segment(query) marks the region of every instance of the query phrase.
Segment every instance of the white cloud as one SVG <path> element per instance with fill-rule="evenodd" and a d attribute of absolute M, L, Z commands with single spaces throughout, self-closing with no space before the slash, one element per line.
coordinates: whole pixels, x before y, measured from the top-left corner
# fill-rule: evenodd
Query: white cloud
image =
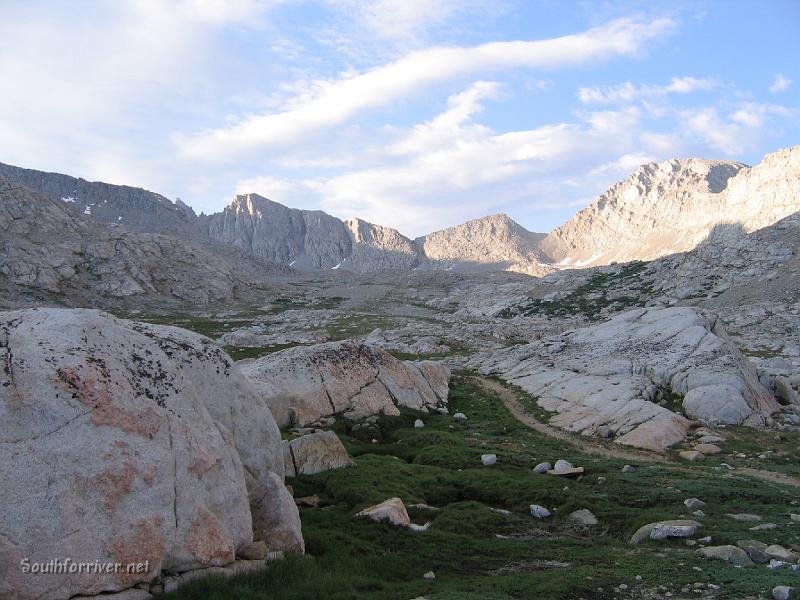
<path fill-rule="evenodd" d="M 613 56 L 636 54 L 646 42 L 665 33 L 674 25 L 670 19 L 660 19 L 648 22 L 622 19 L 582 33 L 541 41 L 492 42 L 472 47 L 438 47 L 411 53 L 396 61 L 360 74 L 349 74 L 336 80 L 316 82 L 305 96 L 290 101 L 290 107 L 282 112 L 264 114 L 247 118 L 240 123 L 187 136 L 180 135 L 174 138 L 184 156 L 211 161 L 233 160 L 252 150 L 296 143 L 309 134 L 345 122 L 362 111 L 382 106 L 432 85 L 482 72 L 526 68 L 548 69 L 592 62 Z"/>
<path fill-rule="evenodd" d="M 772 85 L 770 86 L 769 91 L 772 93 L 777 93 L 785 91 L 791 86 L 792 81 L 786 77 L 782 74 L 777 74 Z"/>
<path fill-rule="evenodd" d="M 683 120 L 685 130 L 710 147 L 719 151 L 728 156 L 735 156 L 756 147 L 766 133 L 765 130 L 769 119 L 776 117 L 788 118 L 794 115 L 795 111 L 779 105 L 749 102 L 741 104 L 726 116 L 716 107 L 703 107 L 684 110 L 678 113 Z"/>
<path fill-rule="evenodd" d="M 626 82 L 615 86 L 605 87 L 583 87 L 578 90 L 578 97 L 583 104 L 599 104 L 628 103 L 640 100 L 662 97 L 672 93 L 679 94 L 687 94 L 697 91 L 714 89 L 716 83 L 712 78 L 673 77 L 668 85 L 636 85 L 631 82 Z"/>
<path fill-rule="evenodd" d="M 268 197 L 291 196 L 291 205 L 317 206 L 342 218 L 355 215 L 373 222 L 390 225 L 409 235 L 419 235 L 473 217 L 506 209 L 508 204 L 530 193 L 531 201 L 540 196 L 554 197 L 553 180 L 562 178 L 579 164 L 595 163 L 610 152 L 626 152 L 635 140 L 641 113 L 636 108 L 584 113 L 579 123 L 557 123 L 532 129 L 499 133 L 471 120 L 480 112 L 484 101 L 496 98 L 501 90 L 496 83 L 479 81 L 449 98 L 444 111 L 428 121 L 406 128 L 389 130 L 382 155 L 371 157 L 376 166 L 356 168 L 344 173 L 304 180 L 298 184 L 269 177 L 239 183 L 238 191 L 255 190 Z"/>

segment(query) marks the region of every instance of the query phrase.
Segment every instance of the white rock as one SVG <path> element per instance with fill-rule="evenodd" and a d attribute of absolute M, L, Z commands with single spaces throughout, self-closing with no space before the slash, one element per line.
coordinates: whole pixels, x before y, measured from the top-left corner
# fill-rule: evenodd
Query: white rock
<path fill-rule="evenodd" d="M 481 463 L 485 466 L 490 466 L 496 464 L 497 460 L 497 456 L 494 454 L 482 454 L 481 457 Z"/>
<path fill-rule="evenodd" d="M 545 519 L 551 517 L 551 512 L 547 509 L 539 505 L 532 504 L 529 508 L 530 508 L 530 512 L 533 517 L 537 519 Z"/>

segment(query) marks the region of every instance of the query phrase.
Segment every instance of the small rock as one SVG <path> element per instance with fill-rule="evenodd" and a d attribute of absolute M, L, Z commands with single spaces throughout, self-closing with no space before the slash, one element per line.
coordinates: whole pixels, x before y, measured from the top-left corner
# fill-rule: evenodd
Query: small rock
<path fill-rule="evenodd" d="M 721 546 L 710 546 L 697 550 L 698 554 L 707 559 L 718 560 L 728 562 L 737 566 L 753 566 L 753 562 L 745 551 L 733 545 L 725 545 Z"/>
<path fill-rule="evenodd" d="M 532 516 L 537 519 L 545 519 L 551 517 L 551 512 L 547 509 L 539 505 L 532 504 L 529 508 Z"/>
<path fill-rule="evenodd" d="M 599 521 L 592 512 L 587 509 L 580 509 L 571 513 L 567 516 L 567 520 L 584 527 L 590 527 L 598 525 Z"/>
<path fill-rule="evenodd" d="M 737 521 L 742 522 L 757 522 L 763 520 L 759 515 L 744 513 L 739 513 L 737 514 L 727 514 L 728 517 Z"/>
<path fill-rule="evenodd" d="M 705 502 L 697 498 L 689 498 L 684 500 L 684 504 L 687 508 L 691 510 L 700 508 L 705 506 Z"/>
<path fill-rule="evenodd" d="M 427 571 L 423 576 L 424 579 L 431 580 L 435 579 L 435 573 L 432 571 Z"/>
<path fill-rule="evenodd" d="M 779 560 L 775 559 L 770 559 L 769 563 L 767 564 L 767 568 L 770 569 L 777 569 L 785 567 L 788 563 L 784 561 Z"/>
<path fill-rule="evenodd" d="M 800 554 L 797 553 L 782 546 L 777 544 L 773 544 L 765 548 L 764 552 L 770 557 L 779 560 L 792 563 L 796 563 L 800 558 Z"/>
<path fill-rule="evenodd" d="M 431 522 L 427 522 L 423 525 L 419 525 L 414 523 L 410 523 L 408 527 L 409 527 L 410 530 L 418 532 L 423 532 L 427 530 L 431 525 Z"/>
<path fill-rule="evenodd" d="M 547 462 L 543 462 L 538 464 L 533 468 L 533 472 L 541 474 L 545 473 L 550 470 L 551 470 L 552 467 L 551 463 Z"/>
<path fill-rule="evenodd" d="M 790 518 L 791 520 L 796 522 L 800 522 L 800 514 L 790 514 Z"/>
<path fill-rule="evenodd" d="M 754 540 L 739 540 L 736 544 L 739 548 L 743 549 L 756 564 L 766 564 L 770 558 L 766 552 L 767 544 Z"/>
<path fill-rule="evenodd" d="M 612 429 L 606 425 L 602 425 L 597 428 L 597 435 L 602 438 L 608 439 L 608 438 L 612 437 L 613 433 Z"/>
<path fill-rule="evenodd" d="M 248 560 L 262 560 L 266 558 L 267 552 L 267 544 L 263 541 L 255 541 L 243 545 L 237 550 L 236 555 L 240 558 Z"/>
<path fill-rule="evenodd" d="M 650 538 L 653 530 L 657 528 L 666 528 L 665 531 L 670 531 L 670 528 L 677 527 L 690 527 L 693 531 L 688 535 L 693 535 L 697 528 L 701 528 L 702 524 L 696 521 L 690 520 L 670 520 L 666 521 L 655 522 L 642 526 L 634 533 L 629 542 L 631 544 L 639 544 Z M 685 532 L 686 530 L 675 529 L 675 531 Z M 684 534 L 680 537 L 687 537 Z"/>
<path fill-rule="evenodd" d="M 697 528 L 692 525 L 677 525 L 658 524 L 650 531 L 650 539 L 655 540 L 661 540 L 678 537 L 686 538 L 692 536 Z"/>
<path fill-rule="evenodd" d="M 466 415 L 462 412 L 458 412 L 453 415 L 453 419 L 459 421 L 466 421 L 467 419 Z"/>
<path fill-rule="evenodd" d="M 301 506 L 313 508 L 317 507 L 319 503 L 319 496 L 315 495 L 310 496 L 295 498 L 295 503 L 297 506 Z"/>
<path fill-rule="evenodd" d="M 414 428 L 422 428 L 425 426 L 424 422 L 420 419 L 416 419 L 414 423 Z"/>
<path fill-rule="evenodd" d="M 565 471 L 571 469 L 573 469 L 573 465 L 569 462 L 562 459 L 556 460 L 553 470 L 557 472 L 561 471 Z"/>
<path fill-rule="evenodd" d="M 703 443 L 695 446 L 693 450 L 700 453 L 705 456 L 716 455 L 722 452 L 721 448 L 713 444 Z"/>
<path fill-rule="evenodd" d="M 622 469 L 623 474 L 624 473 L 632 473 L 636 471 L 636 469 L 633 465 L 626 464 Z"/>
<path fill-rule="evenodd" d="M 693 450 L 683 451 L 679 452 L 679 457 L 684 460 L 691 462 L 695 462 L 703 460 L 705 456 L 701 452 Z"/>
<path fill-rule="evenodd" d="M 389 521 L 391 524 L 406 527 L 410 525 L 411 521 L 406 509 L 400 498 L 395 497 L 387 500 L 377 505 L 372 506 L 365 509 L 356 514 L 357 517 L 367 517 L 374 521 Z"/>
<path fill-rule="evenodd" d="M 760 531 L 773 530 L 777 528 L 777 525 L 773 523 L 765 523 L 749 528 L 750 531 Z"/>
<path fill-rule="evenodd" d="M 481 456 L 481 463 L 485 466 L 490 466 L 496 464 L 497 460 L 497 456 L 494 454 L 485 454 Z"/>
<path fill-rule="evenodd" d="M 713 543 L 713 537 L 711 536 L 706 536 L 701 538 L 700 539 L 699 537 L 698 542 L 703 545 L 709 545 Z"/>
<path fill-rule="evenodd" d="M 707 515 L 701 510 L 699 509 L 692 512 L 692 515 L 698 517 L 704 517 Z"/>
<path fill-rule="evenodd" d="M 790 600 L 796 597 L 795 591 L 793 587 L 787 586 L 775 586 L 772 591 L 772 596 L 774 600 Z"/>

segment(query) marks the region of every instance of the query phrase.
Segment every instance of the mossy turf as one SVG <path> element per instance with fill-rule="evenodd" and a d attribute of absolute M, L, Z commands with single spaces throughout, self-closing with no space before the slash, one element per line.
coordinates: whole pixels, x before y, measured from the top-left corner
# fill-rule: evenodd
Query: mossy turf
<path fill-rule="evenodd" d="M 712 535 L 722 544 L 746 538 L 787 545 L 800 543 L 800 525 L 791 521 L 788 513 L 800 511 L 798 489 L 734 475 L 718 467 L 637 463 L 635 473 L 623 474 L 621 468 L 627 461 L 583 454 L 569 443 L 544 436 L 517 422 L 498 398 L 482 390 L 470 377 L 458 376 L 451 385 L 450 412 L 463 411 L 469 418 L 462 424 L 447 416 L 404 412 L 400 417 L 380 419 L 373 429 L 353 431 L 351 423 L 339 422 L 335 425 L 357 466 L 289 480 L 296 496 L 319 495 L 320 507 L 300 509 L 308 557 L 290 557 L 270 564 L 264 571 L 229 579 L 211 578 L 193 583 L 168 597 L 176 599 L 332 599 L 363 598 L 407 600 L 421 596 L 431 599 L 618 598 L 663 586 L 673 592 L 688 584 L 703 582 L 721 585 L 720 599 L 762 594 L 766 598 L 774 585 L 800 583 L 800 573 L 761 567 L 738 569 L 725 563 L 702 560 L 682 539 L 630 546 L 627 539 L 641 525 L 658 520 L 691 517 L 682 500 L 695 496 L 705 500 L 702 535 Z M 358 510 L 397 495 L 407 504 L 424 503 L 441 508 L 437 511 L 409 509 L 413 522 L 432 522 L 427 532 L 416 532 L 354 517 Z M 586 468 L 587 475 L 577 481 L 533 473 L 530 468 L 540 461 L 563 458 Z M 756 533 L 725 515 L 737 512 L 757 513 L 780 528 Z M 579 508 L 589 508 L 602 524 L 591 531 L 572 526 L 566 515 Z M 533 502 L 551 508 L 554 518 L 536 522 L 528 512 Z M 497 465 L 481 467 L 480 454 L 497 453 Z M 612 592 L 612 586 L 624 583 L 631 587 L 625 596 Z M 426 427 L 414 430 L 414 419 L 423 418 Z M 422 579 L 426 571 L 435 571 L 435 580 Z"/>

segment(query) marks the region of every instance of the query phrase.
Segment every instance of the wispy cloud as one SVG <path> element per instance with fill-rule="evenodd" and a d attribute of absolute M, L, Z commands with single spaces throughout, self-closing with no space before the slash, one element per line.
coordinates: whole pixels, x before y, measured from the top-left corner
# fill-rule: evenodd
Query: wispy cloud
<path fill-rule="evenodd" d="M 777 74 L 772 84 L 768 90 L 772 93 L 779 93 L 788 90 L 791 85 L 792 81 L 782 74 Z"/>
<path fill-rule="evenodd" d="M 697 91 L 705 91 L 713 89 L 717 84 L 712 78 L 697 78 L 689 76 L 675 77 L 666 85 L 637 85 L 631 82 L 626 82 L 618 85 L 605 87 L 581 87 L 578 91 L 578 97 L 583 104 L 612 104 L 629 103 L 639 100 L 663 97 L 669 94 L 687 94 Z"/>
<path fill-rule="evenodd" d="M 550 69 L 594 62 L 611 56 L 636 54 L 646 42 L 662 35 L 673 27 L 673 20 L 661 19 L 645 22 L 628 19 L 621 19 L 583 33 L 539 41 L 494 42 L 471 47 L 440 47 L 414 52 L 388 64 L 360 74 L 348 74 L 336 80 L 315 82 L 307 95 L 289 101 L 291 109 L 250 117 L 234 125 L 217 128 L 191 135 L 179 135 L 174 139 L 185 157 L 214 162 L 233 160 L 255 149 L 281 146 L 295 143 L 312 133 L 343 123 L 360 112 L 382 106 L 427 87 L 469 75 L 521 68 Z"/>

